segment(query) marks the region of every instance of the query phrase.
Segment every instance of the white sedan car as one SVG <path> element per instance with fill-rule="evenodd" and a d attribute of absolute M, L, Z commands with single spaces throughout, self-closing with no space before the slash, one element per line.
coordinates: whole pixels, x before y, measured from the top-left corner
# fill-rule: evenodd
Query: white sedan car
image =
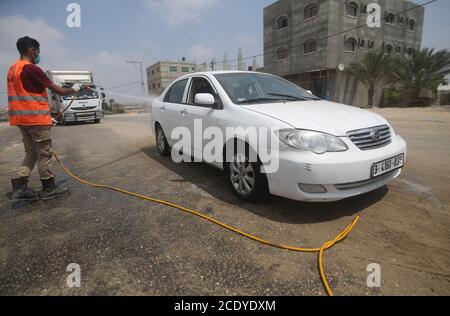
<path fill-rule="evenodd" d="M 221 71 L 190 74 L 177 78 L 152 105 L 152 128 L 156 137 L 158 150 L 164 156 L 173 155 L 172 148 L 177 148 L 177 153 L 188 152 L 190 156 L 207 162 L 223 170 L 232 191 L 241 199 L 252 201 L 271 194 L 296 200 L 315 202 L 336 201 L 373 191 L 388 184 L 399 176 L 406 160 L 406 143 L 383 117 L 369 111 L 319 99 L 307 91 L 277 76 L 252 72 Z M 220 159 L 213 159 L 212 154 L 205 151 L 205 143 L 213 138 L 205 131 L 212 128 L 222 131 L 222 148 L 214 153 L 215 158 L 219 152 Z M 266 129 L 279 141 L 276 146 L 271 143 L 250 140 L 244 131 L 249 128 Z M 275 170 L 268 170 L 266 160 L 260 159 L 264 148 L 278 159 Z M 176 147 L 183 130 L 194 134 L 194 140 L 188 144 L 192 148 Z M 257 159 L 251 159 L 251 153 L 256 153 Z M 235 128 L 233 133 L 227 132 L 229 128 Z M 239 143 L 245 146 L 235 146 Z"/>

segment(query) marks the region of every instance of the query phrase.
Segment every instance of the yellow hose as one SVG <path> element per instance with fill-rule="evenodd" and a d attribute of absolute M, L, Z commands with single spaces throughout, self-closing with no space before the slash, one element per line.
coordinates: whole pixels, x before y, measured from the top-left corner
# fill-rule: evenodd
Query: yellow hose
<path fill-rule="evenodd" d="M 97 188 L 113 190 L 120 193 L 132 196 L 155 203 L 168 206 L 196 216 L 213 223 L 223 228 L 250 239 L 266 245 L 295 252 L 299 252 L 318 253 L 318 265 L 321 279 L 326 291 L 329 296 L 333 296 L 333 292 L 330 287 L 327 281 L 323 266 L 323 256 L 324 252 L 343 240 L 348 236 L 361 217 L 357 216 L 341 233 L 337 235 L 335 239 L 326 242 L 319 248 L 309 248 L 295 247 L 276 243 L 242 231 L 234 227 L 191 209 L 166 201 L 149 197 L 107 185 L 97 184 L 81 179 L 70 171 L 61 161 L 56 153 L 54 153 L 55 158 L 63 170 L 71 177 L 81 183 Z"/>

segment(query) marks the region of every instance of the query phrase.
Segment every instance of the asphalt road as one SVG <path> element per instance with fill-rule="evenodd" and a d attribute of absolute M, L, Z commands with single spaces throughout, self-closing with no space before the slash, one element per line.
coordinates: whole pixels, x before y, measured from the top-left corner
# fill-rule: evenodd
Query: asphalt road
<path fill-rule="evenodd" d="M 101 124 L 85 124 L 54 128 L 53 133 L 55 149 L 71 169 L 86 179 L 123 188 L 190 207 L 259 236 L 278 242 L 297 246 L 316 247 L 333 238 L 359 213 L 362 219 L 347 240 L 325 254 L 325 267 L 330 284 L 337 295 L 450 295 L 450 239 L 449 196 L 450 168 L 450 113 L 448 109 L 428 110 L 380 110 L 409 142 L 409 158 L 407 167 L 401 178 L 389 186 L 363 196 L 337 203 L 309 204 L 273 197 L 260 204 L 248 204 L 235 199 L 227 187 L 220 171 L 203 164 L 178 164 L 159 156 L 150 130 L 148 114 L 133 114 L 109 117 Z M 243 238 L 195 217 L 170 208 L 108 191 L 89 188 L 69 179 L 57 165 L 52 165 L 59 182 L 71 187 L 71 195 L 53 201 L 11 205 L 7 197 L 10 187 L 9 181 L 22 158 L 23 150 L 18 129 L 0 124 L 0 293 L 4 295 L 325 295 L 318 273 L 316 254 L 293 253 L 268 247 Z M 381 265 L 382 287 L 374 290 L 367 287 L 367 266 L 372 263 Z M 65 282 L 69 274 L 66 269 L 71 262 L 81 266 L 81 288 L 69 288 Z M 40 184 L 36 172 L 30 185 L 37 188 Z"/>

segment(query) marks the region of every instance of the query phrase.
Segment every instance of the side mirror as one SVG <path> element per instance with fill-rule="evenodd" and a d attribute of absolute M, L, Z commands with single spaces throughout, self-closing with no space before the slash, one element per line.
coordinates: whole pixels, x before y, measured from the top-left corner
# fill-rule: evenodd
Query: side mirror
<path fill-rule="evenodd" d="M 313 95 L 312 91 L 311 90 L 307 90 L 305 91 Z"/>
<path fill-rule="evenodd" d="M 199 93 L 195 95 L 195 104 L 207 106 L 212 106 L 216 103 L 215 99 L 213 95 L 208 93 Z"/>

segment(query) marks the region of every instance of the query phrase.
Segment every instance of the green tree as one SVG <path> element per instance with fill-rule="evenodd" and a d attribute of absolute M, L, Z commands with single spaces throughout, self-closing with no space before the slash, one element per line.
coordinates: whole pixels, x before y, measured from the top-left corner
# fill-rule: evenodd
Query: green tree
<path fill-rule="evenodd" d="M 422 90 L 427 89 L 436 92 L 439 85 L 448 83 L 445 77 L 450 73 L 450 52 L 443 50 L 435 52 L 434 49 L 425 48 L 421 50 L 413 51 L 410 55 L 400 59 L 398 67 L 395 68 L 394 75 L 395 79 L 399 82 L 401 86 L 409 95 L 412 101 L 418 99 Z"/>
<path fill-rule="evenodd" d="M 368 91 L 368 107 L 374 107 L 374 97 L 376 89 L 377 89 L 384 84 L 392 80 L 392 59 L 382 52 L 377 53 L 371 52 L 366 54 L 363 60 L 359 63 L 353 63 L 346 69 L 346 73 L 354 77 L 358 81 L 364 84 Z"/>

